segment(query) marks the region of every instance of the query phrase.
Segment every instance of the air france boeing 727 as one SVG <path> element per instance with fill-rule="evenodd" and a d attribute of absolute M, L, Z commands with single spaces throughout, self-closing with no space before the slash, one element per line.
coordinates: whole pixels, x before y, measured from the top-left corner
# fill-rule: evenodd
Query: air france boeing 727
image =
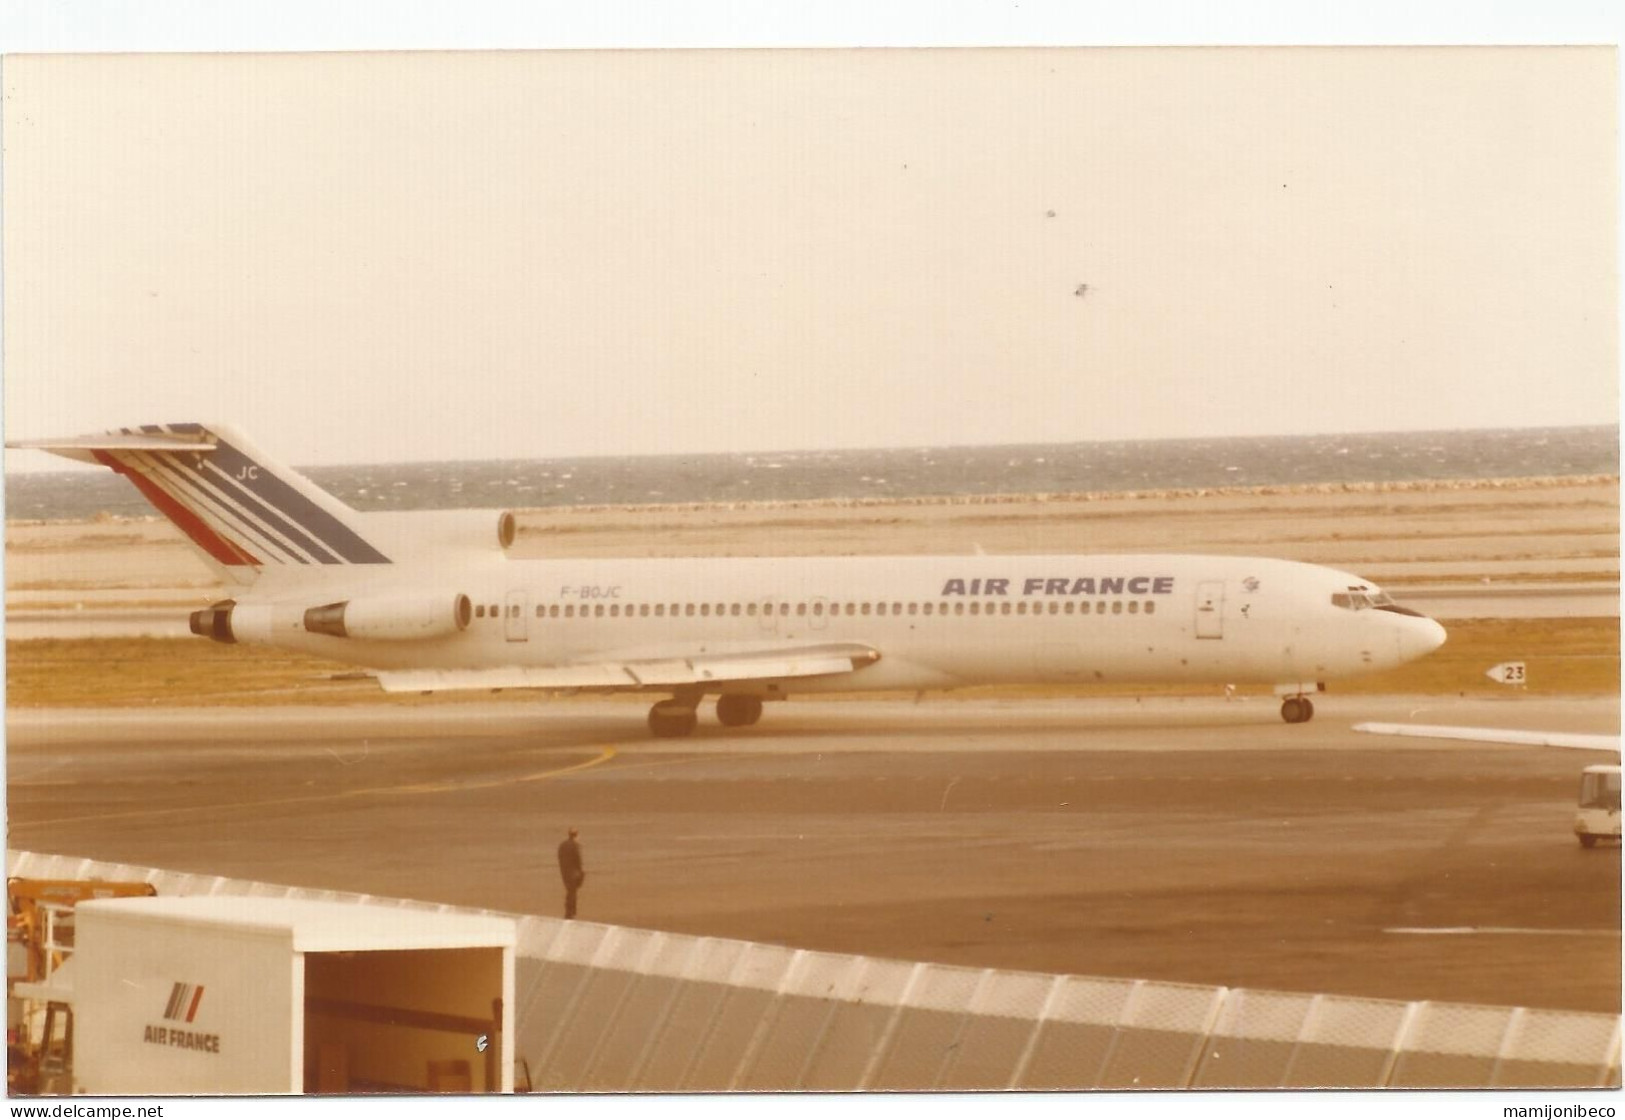
<path fill-rule="evenodd" d="M 366 667 L 388 693 L 454 690 L 633 691 L 670 695 L 652 706 L 647 722 L 656 737 L 688 735 L 703 697 L 716 695 L 715 716 L 726 727 L 754 724 L 767 702 L 801 692 L 950 689 L 987 683 L 1260 683 L 1274 685 L 1287 723 L 1307 722 L 1325 679 L 1387 670 L 1433 651 L 1446 639 L 1443 628 L 1355 575 L 1305 563 L 1224 556 L 1156 555 L 583 560 L 510 558 L 516 519 L 505 511 L 358 512 L 260 452 L 229 426 L 179 423 L 83 437 L 10 443 L 108 466 L 126 477 L 201 550 L 237 593 L 191 615 L 191 632 L 220 642 L 270 645 Z"/>

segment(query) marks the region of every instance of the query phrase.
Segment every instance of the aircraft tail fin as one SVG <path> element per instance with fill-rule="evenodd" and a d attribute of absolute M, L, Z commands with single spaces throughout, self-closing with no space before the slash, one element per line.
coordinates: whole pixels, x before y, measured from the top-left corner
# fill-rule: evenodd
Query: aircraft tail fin
<path fill-rule="evenodd" d="M 105 465 L 129 478 L 158 511 L 170 520 L 233 582 L 248 583 L 267 565 L 387 564 L 392 561 L 362 535 L 362 516 L 299 473 L 264 456 L 228 426 L 181 423 L 128 428 L 99 435 L 6 443 L 8 447 L 44 450 L 68 458 Z"/>

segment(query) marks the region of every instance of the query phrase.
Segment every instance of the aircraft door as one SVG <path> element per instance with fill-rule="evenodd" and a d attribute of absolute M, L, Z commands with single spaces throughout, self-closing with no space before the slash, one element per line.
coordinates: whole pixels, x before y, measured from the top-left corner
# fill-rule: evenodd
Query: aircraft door
<path fill-rule="evenodd" d="M 505 612 L 505 637 L 508 642 L 522 642 L 528 640 L 528 623 L 529 601 L 528 593 L 524 591 L 509 591 L 506 597 Z"/>
<path fill-rule="evenodd" d="M 1195 636 L 1199 639 L 1221 639 L 1223 635 L 1223 625 L 1224 585 L 1223 581 L 1206 581 L 1198 584 L 1196 599 L 1196 627 Z"/>

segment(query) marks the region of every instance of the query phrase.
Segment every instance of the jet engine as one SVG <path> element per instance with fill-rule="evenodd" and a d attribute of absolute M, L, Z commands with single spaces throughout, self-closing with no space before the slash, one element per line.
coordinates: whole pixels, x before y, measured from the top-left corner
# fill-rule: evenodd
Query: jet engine
<path fill-rule="evenodd" d="M 466 629 L 471 622 L 473 611 L 470 596 L 460 593 L 452 596 L 429 595 L 361 598 L 332 603 L 307 609 L 303 616 L 304 629 L 311 633 L 358 640 L 405 641 L 445 637 Z"/>
<path fill-rule="evenodd" d="M 272 628 L 272 607 L 268 604 L 242 604 L 228 598 L 189 615 L 191 633 L 219 642 L 230 644 L 240 643 L 255 644 L 269 641 Z"/>

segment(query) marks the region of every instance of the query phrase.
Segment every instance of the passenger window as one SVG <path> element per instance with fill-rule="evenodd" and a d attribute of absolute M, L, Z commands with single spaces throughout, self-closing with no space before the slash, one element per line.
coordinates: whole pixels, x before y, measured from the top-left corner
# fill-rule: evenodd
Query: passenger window
<path fill-rule="evenodd" d="M 857 609 L 857 605 L 853 603 L 847 603 L 845 606 L 845 612 L 848 617 L 855 616 Z"/>
<path fill-rule="evenodd" d="M 564 617 L 569 618 L 574 618 L 574 605 L 568 605 L 564 607 Z"/>
<path fill-rule="evenodd" d="M 1057 615 L 1060 611 L 1060 603 L 1052 600 L 1049 604 L 1049 609 L 1048 613 L 1052 615 Z"/>
<path fill-rule="evenodd" d="M 752 603 L 747 605 L 747 615 L 754 617 L 757 612 L 757 604 Z"/>
<path fill-rule="evenodd" d="M 933 613 L 934 603 L 926 602 L 922 607 L 924 615 L 931 616 Z"/>
<path fill-rule="evenodd" d="M 619 605 L 611 605 L 609 611 L 610 617 L 619 617 L 620 613 L 620 609 Z"/>
<path fill-rule="evenodd" d="M 603 617 L 605 612 L 605 607 L 601 604 L 595 606 L 593 613 L 594 617 Z"/>
<path fill-rule="evenodd" d="M 1128 604 L 1128 612 L 1131 614 L 1138 614 L 1139 605 L 1139 601 L 1130 601 Z"/>
<path fill-rule="evenodd" d="M 1144 606 L 1144 613 L 1151 614 L 1155 612 L 1156 605 L 1155 601 L 1147 601 Z"/>
<path fill-rule="evenodd" d="M 538 605 L 535 609 L 535 617 L 539 619 L 543 618 L 545 613 L 545 609 L 542 605 Z"/>
<path fill-rule="evenodd" d="M 695 604 L 689 603 L 684 605 L 684 615 L 691 617 L 695 615 Z"/>
<path fill-rule="evenodd" d="M 1000 604 L 1000 614 L 1008 615 L 1012 613 L 1012 605 L 1008 602 L 1004 602 Z"/>
<path fill-rule="evenodd" d="M 867 603 L 862 604 L 861 614 L 866 616 L 871 613 L 871 604 Z"/>
<path fill-rule="evenodd" d="M 485 606 L 482 604 L 475 607 L 475 618 L 485 618 Z"/>
<path fill-rule="evenodd" d="M 954 603 L 954 611 L 955 615 L 964 615 L 964 603 Z"/>
<path fill-rule="evenodd" d="M 710 616 L 710 604 L 701 604 L 700 611 L 701 616 L 706 617 Z"/>
<path fill-rule="evenodd" d="M 1078 608 L 1073 603 L 1071 599 L 1066 600 L 1066 613 L 1070 614 Z"/>
<path fill-rule="evenodd" d="M 823 613 L 823 604 L 819 602 L 815 602 L 813 605 L 813 614 L 820 617 Z"/>
<path fill-rule="evenodd" d="M 1113 601 L 1112 606 L 1112 614 L 1118 614 L 1122 613 L 1122 601 Z"/>
<path fill-rule="evenodd" d="M 665 612 L 665 604 L 656 604 L 654 608 L 655 617 L 663 617 Z"/>
<path fill-rule="evenodd" d="M 972 602 L 970 605 L 970 613 L 977 616 L 980 612 L 980 608 L 981 604 L 978 602 Z"/>
<path fill-rule="evenodd" d="M 918 604 L 912 602 L 908 604 L 908 614 L 911 616 L 915 616 L 917 612 Z"/>
<path fill-rule="evenodd" d="M 790 612 L 790 604 L 786 603 L 780 604 L 779 613 L 782 616 L 787 616 Z"/>

